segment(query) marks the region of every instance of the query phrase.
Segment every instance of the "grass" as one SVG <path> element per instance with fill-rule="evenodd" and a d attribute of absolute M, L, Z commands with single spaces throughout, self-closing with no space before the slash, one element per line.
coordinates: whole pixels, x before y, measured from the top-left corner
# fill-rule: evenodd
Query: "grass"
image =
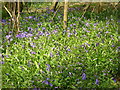
<path fill-rule="evenodd" d="M 120 84 L 116 82 L 114 77 L 117 72 L 119 63 L 118 56 L 118 52 L 119 48 L 118 43 L 118 39 L 119 35 L 117 29 L 118 31 L 117 11 L 109 12 L 110 11 L 102 12 L 99 14 L 96 13 L 86 12 L 85 16 L 81 21 L 80 18 L 82 14 L 79 10 L 81 8 L 73 8 L 69 9 L 68 20 L 68 27 L 66 31 L 62 27 L 62 22 L 63 12 L 59 11 L 55 17 L 54 16 L 54 21 L 50 21 L 53 16 L 53 12 L 49 10 L 43 13 L 25 13 L 21 14 L 21 32 L 15 37 L 12 36 L 12 32 L 8 29 L 8 19 L 6 19 L 6 22 L 1 22 L 4 24 L 3 29 L 3 38 L 2 59 L 1 63 L 2 65 L 2 77 L 3 83 L 2 87 L 5 88 L 46 88 L 44 87 L 51 88 L 78 88 L 82 87 L 95 88 L 117 88 Z"/>

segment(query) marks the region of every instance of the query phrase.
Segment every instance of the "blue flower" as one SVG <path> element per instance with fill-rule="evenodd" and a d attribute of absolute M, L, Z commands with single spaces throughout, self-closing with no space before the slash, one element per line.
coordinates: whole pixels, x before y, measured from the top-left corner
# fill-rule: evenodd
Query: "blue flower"
<path fill-rule="evenodd" d="M 71 27 L 74 25 L 70 24 Z"/>
<path fill-rule="evenodd" d="M 37 53 L 32 51 L 31 54 L 35 54 Z"/>
<path fill-rule="evenodd" d="M 112 47 L 115 47 L 115 45 L 112 45 Z"/>
<path fill-rule="evenodd" d="M 46 37 L 47 36 L 51 34 L 49 32 L 45 32 Z"/>
<path fill-rule="evenodd" d="M 109 31 L 104 32 L 107 33 L 109 33 Z"/>
<path fill-rule="evenodd" d="M 21 33 L 17 35 L 16 36 L 16 37 L 21 38 L 22 38 L 26 37 L 26 33 L 28 32 L 23 32 L 25 33 Z"/>
<path fill-rule="evenodd" d="M 47 80 L 46 80 L 41 83 L 44 83 L 51 86 L 52 88 L 53 85 Z"/>
<path fill-rule="evenodd" d="M 44 35 L 44 34 L 41 30 L 40 32 L 39 30 L 38 35 Z"/>
<path fill-rule="evenodd" d="M 82 75 L 82 80 L 86 80 L 86 74 L 84 72 Z"/>
<path fill-rule="evenodd" d="M 42 26 L 42 30 L 45 30 L 47 28 L 43 27 Z"/>
<path fill-rule="evenodd" d="M 100 45 L 98 44 L 100 43 L 96 43 L 96 46 Z"/>
<path fill-rule="evenodd" d="M 25 36 L 28 37 L 32 37 L 34 35 L 30 33 L 29 33 Z"/>
<path fill-rule="evenodd" d="M 6 73 L 7 77 L 9 74 L 10 73 Z"/>
<path fill-rule="evenodd" d="M 46 64 L 47 66 L 46 70 L 49 71 L 50 71 L 50 65 L 48 64 Z"/>
<path fill-rule="evenodd" d="M 34 48 L 37 46 L 33 43 L 30 43 L 30 46 Z"/>
<path fill-rule="evenodd" d="M 50 57 L 53 57 L 54 56 L 52 52 L 50 52 Z"/>
<path fill-rule="evenodd" d="M 73 33 L 68 33 L 68 37 L 70 37 L 72 34 Z"/>
<path fill-rule="evenodd" d="M 27 18 L 31 19 L 35 16 L 30 16 Z"/>
<path fill-rule="evenodd" d="M 87 26 L 89 26 L 89 23 L 84 24 Z"/>
<path fill-rule="evenodd" d="M 42 25 L 40 24 L 42 23 L 37 23 L 38 26 Z"/>
<path fill-rule="evenodd" d="M 97 78 L 95 84 L 99 85 L 97 84 L 99 84 L 99 80 Z"/>
<path fill-rule="evenodd" d="M 0 61 L 0 64 L 4 64 L 5 62 L 4 61 Z"/>
<path fill-rule="evenodd" d="M 4 19 L 2 19 L 2 22 L 5 23 L 7 21 Z"/>
<path fill-rule="evenodd" d="M 114 80 L 115 84 L 116 83 L 116 79 L 115 78 L 111 79 Z"/>
<path fill-rule="evenodd" d="M 69 49 L 67 49 L 67 51 L 72 51 Z"/>
<path fill-rule="evenodd" d="M 54 34 L 58 32 L 57 30 L 53 30 L 52 33 Z"/>
<path fill-rule="evenodd" d="M 33 28 L 29 27 L 28 26 L 28 30 L 31 30 Z"/>
<path fill-rule="evenodd" d="M 6 35 L 6 38 L 9 39 L 11 38 L 11 35 Z"/>

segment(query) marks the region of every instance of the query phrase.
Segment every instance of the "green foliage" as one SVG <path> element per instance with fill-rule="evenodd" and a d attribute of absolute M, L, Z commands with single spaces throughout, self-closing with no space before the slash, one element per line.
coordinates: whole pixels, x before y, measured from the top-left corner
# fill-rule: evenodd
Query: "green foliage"
<path fill-rule="evenodd" d="M 118 35 L 117 31 L 118 27 L 118 23 L 114 14 L 104 13 L 98 15 L 94 14 L 91 18 L 90 12 L 86 12 L 85 16 L 81 21 L 80 18 L 82 14 L 74 10 L 72 13 L 69 10 L 68 21 L 68 26 L 67 30 L 63 30 L 62 25 L 62 12 L 58 12 L 54 19 L 54 22 L 51 22 L 52 16 L 50 11 L 43 13 L 31 13 L 29 14 L 24 12 L 21 16 L 21 31 L 16 37 L 12 37 L 12 32 L 9 31 L 7 27 L 9 22 L 7 20 L 3 28 L 4 31 L 3 36 L 4 36 L 3 45 L 5 47 L 2 54 L 4 57 L 1 63 L 5 63 L 2 66 L 3 88 L 43 88 L 47 87 L 48 88 L 52 87 L 59 88 L 57 87 L 66 88 L 78 88 L 82 87 L 95 88 L 116 88 L 119 86 L 112 80 L 113 76 L 112 75 L 117 73 L 118 67 L 118 54 L 119 46 L 117 45 L 118 41 Z M 104 16 L 100 15 L 103 14 Z"/>

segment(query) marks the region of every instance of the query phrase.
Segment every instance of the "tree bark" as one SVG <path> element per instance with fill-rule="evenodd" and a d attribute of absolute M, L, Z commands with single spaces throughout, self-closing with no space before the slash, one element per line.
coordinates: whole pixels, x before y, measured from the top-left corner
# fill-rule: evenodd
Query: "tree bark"
<path fill-rule="evenodd" d="M 64 9 L 64 15 L 63 24 L 63 28 L 66 29 L 67 27 L 67 18 L 68 6 L 68 0 L 65 0 Z"/>
<path fill-rule="evenodd" d="M 17 18 L 17 34 L 20 28 L 19 24 L 20 24 L 19 20 L 20 16 L 20 1 L 18 0 L 17 4 L 18 3 L 17 11 L 18 9 L 17 13 L 18 11 Z"/>
<path fill-rule="evenodd" d="M 18 32 L 20 28 L 19 25 L 20 9 L 20 1 L 18 0 L 18 2 L 8 2 L 8 6 L 6 8 L 5 4 L 4 7 L 9 14 L 11 18 L 10 26 L 9 27 L 13 32 L 13 33 L 15 36 Z"/>

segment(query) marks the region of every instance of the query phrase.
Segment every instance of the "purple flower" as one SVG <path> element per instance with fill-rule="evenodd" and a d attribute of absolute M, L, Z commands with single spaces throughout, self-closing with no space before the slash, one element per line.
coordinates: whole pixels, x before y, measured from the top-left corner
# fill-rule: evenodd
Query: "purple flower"
<path fill-rule="evenodd" d="M 50 35 L 50 33 L 49 32 L 45 32 L 46 36 Z"/>
<path fill-rule="evenodd" d="M 96 46 L 100 45 L 98 44 L 100 43 L 96 43 Z"/>
<path fill-rule="evenodd" d="M 2 22 L 5 23 L 7 21 L 4 19 L 2 19 Z"/>
<path fill-rule="evenodd" d="M 27 18 L 31 19 L 35 16 L 30 16 Z"/>
<path fill-rule="evenodd" d="M 72 25 L 77 25 L 75 23 Z"/>
<path fill-rule="evenodd" d="M 40 32 L 39 30 L 38 35 L 44 35 L 44 34 L 41 30 Z"/>
<path fill-rule="evenodd" d="M 11 31 L 9 31 L 9 34 L 14 33 Z"/>
<path fill-rule="evenodd" d="M 6 58 L 10 58 L 8 57 L 10 56 L 6 55 L 5 54 Z"/>
<path fill-rule="evenodd" d="M 33 28 L 29 27 L 28 26 L 28 30 L 31 30 Z"/>
<path fill-rule="evenodd" d="M 87 33 L 92 32 L 87 30 L 86 30 Z"/>
<path fill-rule="evenodd" d="M 26 37 L 26 32 L 22 33 L 19 34 L 15 36 L 17 37 L 20 38 L 22 38 Z"/>
<path fill-rule="evenodd" d="M 93 25 L 95 26 L 99 23 L 95 23 Z"/>
<path fill-rule="evenodd" d="M 115 78 L 111 79 L 116 83 L 116 79 Z"/>
<path fill-rule="evenodd" d="M 100 38 L 100 34 L 95 35 Z"/>
<path fill-rule="evenodd" d="M 30 46 L 34 48 L 37 46 L 33 43 L 30 43 Z"/>
<path fill-rule="evenodd" d="M 6 38 L 9 39 L 11 38 L 11 35 L 6 35 Z"/>
<path fill-rule="evenodd" d="M 71 71 L 70 73 L 69 71 L 69 75 L 72 75 Z"/>
<path fill-rule="evenodd" d="M 52 33 L 54 34 L 58 32 L 57 30 L 53 30 Z"/>
<path fill-rule="evenodd" d="M 0 64 L 4 64 L 5 62 L 4 61 L 0 61 Z"/>
<path fill-rule="evenodd" d="M 38 26 L 42 25 L 40 24 L 42 23 L 37 23 Z"/>
<path fill-rule="evenodd" d="M 112 47 L 115 47 L 115 45 L 112 45 Z"/>
<path fill-rule="evenodd" d="M 67 49 L 67 51 L 72 51 L 69 49 Z"/>
<path fill-rule="evenodd" d="M 37 53 L 32 51 L 31 54 L 35 54 Z"/>
<path fill-rule="evenodd" d="M 49 64 L 45 64 L 49 67 L 51 66 Z"/>
<path fill-rule="evenodd" d="M 9 74 L 10 73 L 6 73 L 7 77 Z"/>
<path fill-rule="evenodd" d="M 87 52 L 88 52 L 88 50 L 84 50 Z"/>
<path fill-rule="evenodd" d="M 51 86 L 52 88 L 53 85 L 47 80 L 46 80 L 41 83 L 44 83 Z"/>
<path fill-rule="evenodd" d="M 34 37 L 34 39 L 38 39 L 38 37 Z"/>
<path fill-rule="evenodd" d="M 50 57 L 53 57 L 54 56 L 52 52 L 50 52 Z"/>
<path fill-rule="evenodd" d="M 88 46 L 89 46 L 91 45 L 87 43 L 83 43 L 86 44 Z"/>
<path fill-rule="evenodd" d="M 76 34 L 78 33 L 74 30 L 73 33 Z"/>
<path fill-rule="evenodd" d="M 74 25 L 70 24 L 71 27 Z"/>
<path fill-rule="evenodd" d="M 89 23 L 84 24 L 87 26 L 89 26 Z"/>
<path fill-rule="evenodd" d="M 109 31 L 104 32 L 107 33 L 109 33 Z"/>
<path fill-rule="evenodd" d="M 99 80 L 97 78 L 95 84 L 99 85 L 97 84 L 99 84 Z"/>
<path fill-rule="evenodd" d="M 81 65 L 83 63 L 78 62 L 77 64 Z"/>
<path fill-rule="evenodd" d="M 48 64 L 46 64 L 47 66 L 46 70 L 50 71 L 50 65 Z"/>
<path fill-rule="evenodd" d="M 43 27 L 42 26 L 42 30 L 45 30 L 47 28 Z"/>
<path fill-rule="evenodd" d="M 72 34 L 73 33 L 68 33 L 68 37 L 70 37 Z"/>
<path fill-rule="evenodd" d="M 28 37 L 32 37 L 34 35 L 29 33 L 25 36 Z"/>
<path fill-rule="evenodd" d="M 82 75 L 82 80 L 86 80 L 86 74 L 84 72 Z"/>
<path fill-rule="evenodd" d="M 46 80 L 49 80 L 51 78 L 46 78 Z"/>

